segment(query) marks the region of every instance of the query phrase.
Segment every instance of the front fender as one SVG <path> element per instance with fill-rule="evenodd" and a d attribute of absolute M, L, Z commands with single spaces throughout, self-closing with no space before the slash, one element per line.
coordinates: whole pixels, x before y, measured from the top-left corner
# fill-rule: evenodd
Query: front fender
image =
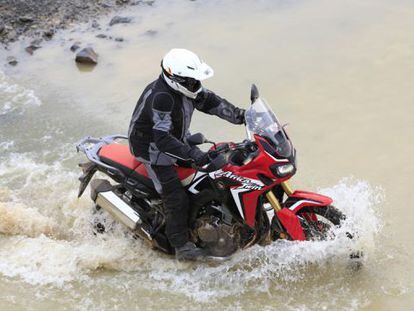
<path fill-rule="evenodd" d="M 277 212 L 277 216 L 279 220 L 290 236 L 293 240 L 298 240 L 303 241 L 306 239 L 305 236 L 303 229 L 297 216 L 290 210 L 286 208 L 284 208 Z"/>
<path fill-rule="evenodd" d="M 309 206 L 327 206 L 332 204 L 333 200 L 329 197 L 319 194 L 311 192 L 305 191 L 297 190 L 292 194 L 290 195 L 288 199 L 284 202 L 283 207 L 287 208 L 296 214 L 302 209 Z"/>

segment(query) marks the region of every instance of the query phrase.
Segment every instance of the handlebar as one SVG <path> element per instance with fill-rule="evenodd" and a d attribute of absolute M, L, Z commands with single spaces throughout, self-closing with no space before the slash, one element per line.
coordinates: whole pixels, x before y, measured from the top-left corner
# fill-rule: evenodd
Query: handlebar
<path fill-rule="evenodd" d="M 215 150 L 209 150 L 208 155 L 210 162 L 203 167 L 194 166 L 194 168 L 201 172 L 210 173 L 218 170 L 225 166 L 228 162 L 226 158 L 220 153 L 219 153 Z"/>
<path fill-rule="evenodd" d="M 226 153 L 233 150 L 246 150 L 252 152 L 257 151 L 257 146 L 254 142 L 247 140 L 240 143 L 223 143 L 216 146 L 215 145 L 215 149 L 208 151 L 208 156 L 211 162 L 203 167 L 193 166 L 196 169 L 201 172 L 209 173 L 220 169 L 225 166 L 228 162 L 228 156 L 225 156 Z"/>
<path fill-rule="evenodd" d="M 231 150 L 244 150 L 253 152 L 257 150 L 257 145 L 253 142 L 249 140 L 244 140 L 243 142 L 239 143 L 224 143 L 217 146 L 215 150 L 211 150 L 211 152 L 221 153 L 225 153 Z"/>
<path fill-rule="evenodd" d="M 210 161 L 210 162 L 205 169 L 206 172 L 211 172 L 219 170 L 227 164 L 227 159 L 221 154 L 217 154 L 217 156 Z"/>

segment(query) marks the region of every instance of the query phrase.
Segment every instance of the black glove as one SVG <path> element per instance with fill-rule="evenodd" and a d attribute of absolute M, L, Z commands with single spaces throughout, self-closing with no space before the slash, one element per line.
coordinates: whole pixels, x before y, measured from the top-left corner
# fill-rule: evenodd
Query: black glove
<path fill-rule="evenodd" d="M 205 165 L 205 164 L 209 163 L 209 160 L 208 153 L 206 153 L 202 151 L 198 148 L 197 147 L 193 147 L 190 151 L 189 153 L 189 157 L 194 160 L 195 164 L 200 167 Z"/>
<path fill-rule="evenodd" d="M 236 113 L 235 112 L 235 117 L 237 121 L 238 124 L 245 124 L 246 120 L 245 122 L 245 110 L 243 109 L 238 109 Z"/>

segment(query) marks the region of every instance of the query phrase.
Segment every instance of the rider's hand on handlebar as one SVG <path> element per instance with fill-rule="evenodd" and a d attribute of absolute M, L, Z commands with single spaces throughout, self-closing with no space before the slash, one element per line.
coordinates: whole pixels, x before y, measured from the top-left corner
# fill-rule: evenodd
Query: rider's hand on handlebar
<path fill-rule="evenodd" d="M 246 124 L 245 115 L 245 110 L 243 109 L 239 109 L 235 112 L 235 116 L 237 124 Z"/>
<path fill-rule="evenodd" d="M 209 154 L 202 151 L 198 148 L 197 147 L 193 147 L 190 151 L 189 153 L 189 157 L 194 160 L 194 163 L 199 167 L 201 167 L 210 162 L 209 158 Z"/>

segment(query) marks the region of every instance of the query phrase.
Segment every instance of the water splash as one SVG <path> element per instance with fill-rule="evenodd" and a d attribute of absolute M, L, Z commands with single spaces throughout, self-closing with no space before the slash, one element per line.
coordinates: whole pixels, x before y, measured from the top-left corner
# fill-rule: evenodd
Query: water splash
<path fill-rule="evenodd" d="M 331 241 L 305 242 L 278 241 L 267 247 L 256 246 L 239 252 L 227 261 L 215 264 L 207 263 L 179 263 L 169 257 L 153 251 L 142 241 L 136 240 L 120 225 L 111 221 L 109 216 L 104 213 L 95 213 L 88 198 L 76 200 L 77 174 L 64 168 L 58 163 L 49 164 L 37 163 L 25 154 L 1 163 L 0 168 L 0 177 L 7 177 L 9 184 L 15 184 L 13 191 L 2 189 L 0 199 L 0 218 L 6 219 L 0 230 L 8 235 L 2 238 L 0 246 L 0 273 L 10 277 L 18 277 L 31 284 L 47 284 L 58 287 L 70 286 L 72 282 L 80 281 L 92 284 L 97 281 L 93 275 L 102 269 L 128 272 L 133 283 L 140 282 L 143 287 L 173 294 L 179 294 L 201 303 L 237 296 L 249 292 L 255 295 L 267 295 L 275 290 L 286 294 L 299 283 L 309 282 L 307 276 L 311 273 L 313 279 L 322 279 L 338 271 L 347 267 L 350 251 L 363 249 L 368 256 L 375 248 L 375 238 L 382 226 L 376 208 L 382 197 L 382 192 L 365 181 L 346 179 L 329 188 L 321 189 L 322 193 L 332 196 L 337 205 L 348 217 L 343 228 L 336 229 L 337 238 Z M 91 225 L 97 217 L 110 223 L 111 231 L 95 236 Z M 358 231 L 356 239 L 350 240 L 345 237 L 344 231 Z M 123 276 L 123 282 L 129 282 L 127 277 Z M 27 192 L 30 199 L 23 199 Z"/>
<path fill-rule="evenodd" d="M 43 216 L 39 211 L 21 204 L 10 202 L 5 203 L 0 201 L 0 233 L 10 235 L 24 235 L 30 237 L 35 237 L 44 234 L 50 236 L 58 237 L 59 235 L 58 225 L 53 219 Z"/>
<path fill-rule="evenodd" d="M 0 116 L 8 114 L 12 112 L 16 112 L 20 114 L 24 113 L 25 107 L 30 106 L 41 106 L 41 101 L 35 94 L 33 90 L 27 89 L 19 85 L 14 83 L 0 70 L 0 92 L 2 100 L 0 103 Z"/>

